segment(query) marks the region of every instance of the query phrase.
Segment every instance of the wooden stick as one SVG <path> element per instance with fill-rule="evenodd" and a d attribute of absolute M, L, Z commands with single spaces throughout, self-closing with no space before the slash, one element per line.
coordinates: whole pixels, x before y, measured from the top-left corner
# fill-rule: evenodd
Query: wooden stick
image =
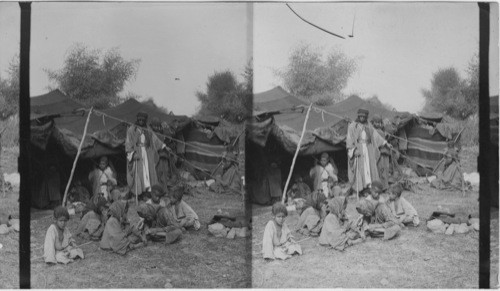
<path fill-rule="evenodd" d="M 87 131 L 89 121 L 92 113 L 93 107 L 90 108 L 87 119 L 85 125 L 84 130 L 78 149 L 77 154 L 73 163 L 73 166 L 71 172 L 70 177 L 66 186 L 66 187 L 63 198 L 62 206 L 64 207 L 66 204 L 67 195 L 74 173 L 79 156 L 81 152 L 81 149 L 85 139 Z"/>
<path fill-rule="evenodd" d="M 138 164 L 138 160 L 135 160 L 135 178 L 134 176 L 135 182 L 135 196 L 136 206 L 138 206 L 138 176 L 137 177 L 138 169 L 137 171 Z M 134 153 L 134 155 L 136 154 L 138 153 Z"/>
<path fill-rule="evenodd" d="M 359 177 L 358 173 L 359 171 L 359 157 L 357 156 L 355 157 L 356 169 L 356 183 L 357 199 L 358 203 L 359 201 L 359 179 L 358 181 Z"/>
<path fill-rule="evenodd" d="M 286 202 L 285 201 L 287 189 L 289 184 L 294 167 L 296 160 L 297 157 L 300 149 L 301 143 L 305 134 L 306 128 L 307 123 L 312 106 L 312 103 L 311 103 L 306 114 L 305 120 L 303 126 L 302 132 L 293 158 L 292 163 L 288 177 L 285 186 L 283 193 L 282 199 L 282 203 Z"/>

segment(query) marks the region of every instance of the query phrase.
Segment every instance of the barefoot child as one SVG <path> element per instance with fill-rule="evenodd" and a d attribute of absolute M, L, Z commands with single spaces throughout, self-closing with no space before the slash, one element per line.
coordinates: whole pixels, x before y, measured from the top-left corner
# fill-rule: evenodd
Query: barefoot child
<path fill-rule="evenodd" d="M 84 258 L 83 252 L 80 248 L 75 248 L 76 244 L 70 232 L 66 227 L 67 222 L 70 217 L 67 209 L 61 206 L 57 206 L 54 210 L 54 223 L 47 229 L 44 246 L 44 258 L 46 263 L 53 264 L 61 263 L 66 264 L 72 261 L 78 257 Z"/>
<path fill-rule="evenodd" d="M 143 203 L 138 206 L 137 212 L 140 217 L 144 219 L 143 224 L 141 228 L 143 232 L 147 239 L 154 241 L 163 241 L 167 244 L 173 243 L 179 239 L 182 234 L 181 228 L 175 226 L 170 223 L 171 217 L 164 218 L 166 212 L 161 210 L 165 208 L 161 208 L 157 211 L 155 207 L 151 204 Z"/>
<path fill-rule="evenodd" d="M 286 217 L 288 214 L 286 207 L 283 203 L 277 202 L 272 207 L 272 211 L 273 219 L 268 222 L 265 229 L 263 237 L 263 243 L 262 250 L 264 259 L 280 259 L 284 260 L 291 257 L 294 253 L 303 254 L 300 245 L 295 242 L 288 227 L 285 222 Z"/>
<path fill-rule="evenodd" d="M 108 207 L 107 200 L 101 195 L 94 195 L 88 203 L 86 207 L 89 211 L 82 217 L 77 229 L 75 235 L 82 237 L 85 239 L 90 239 L 94 241 L 98 241 L 101 237 L 104 230 L 105 225 L 108 218 Z"/>
<path fill-rule="evenodd" d="M 417 212 L 413 206 L 405 199 L 401 196 L 403 189 L 401 185 L 397 184 L 390 187 L 388 192 L 389 194 L 389 198 L 388 205 L 391 211 L 398 220 L 405 225 L 410 226 L 418 226 L 420 221 Z"/>
<path fill-rule="evenodd" d="M 110 207 L 109 211 L 110 213 L 110 217 L 107 222 L 100 243 L 100 248 L 106 250 L 111 250 L 114 252 L 124 255 L 129 251 L 143 246 L 144 242 L 140 242 L 140 237 L 134 234 L 127 219 L 128 202 L 119 200 L 114 202 Z"/>

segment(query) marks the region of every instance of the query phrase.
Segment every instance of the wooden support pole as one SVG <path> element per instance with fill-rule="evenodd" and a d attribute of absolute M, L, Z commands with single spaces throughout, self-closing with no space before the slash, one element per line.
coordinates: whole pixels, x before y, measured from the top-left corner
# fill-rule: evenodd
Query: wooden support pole
<path fill-rule="evenodd" d="M 66 205 L 67 195 L 76 167 L 81 151 L 86 135 L 89 121 L 92 113 L 93 107 L 89 110 L 89 111 L 87 119 L 85 125 L 84 130 L 78 149 L 77 154 L 73 163 L 73 164 L 70 176 L 66 186 L 63 198 L 62 206 L 64 207 Z"/>
<path fill-rule="evenodd" d="M 282 199 L 282 203 L 284 203 L 285 202 L 286 194 L 291 177 L 294 167 L 300 148 L 303 138 L 305 134 L 306 128 L 307 123 L 312 106 L 312 103 L 311 103 L 306 114 L 305 120 L 303 126 L 302 132 L 297 146 L 296 151 L 293 158 L 292 163 L 283 192 Z"/>

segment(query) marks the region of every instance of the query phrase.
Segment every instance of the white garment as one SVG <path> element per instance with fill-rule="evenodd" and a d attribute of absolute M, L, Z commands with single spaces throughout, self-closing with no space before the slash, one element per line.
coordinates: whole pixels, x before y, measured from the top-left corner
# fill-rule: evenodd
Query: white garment
<path fill-rule="evenodd" d="M 146 139 L 146 138 L 143 132 L 141 132 L 140 140 L 141 142 L 141 147 L 140 145 L 141 150 L 141 154 L 143 163 L 142 164 L 143 168 L 144 182 L 144 188 L 148 191 L 151 187 L 151 185 L 149 173 L 149 167 L 147 154 L 146 147 L 144 146 Z"/>
<path fill-rule="evenodd" d="M 367 145 L 366 142 L 362 142 L 364 143 L 361 143 L 362 147 L 362 152 L 360 157 L 364 165 L 363 169 L 363 173 L 360 173 L 365 176 L 364 182 L 365 180 L 365 185 L 362 186 L 365 187 L 373 182 L 371 180 L 370 165 L 368 151 Z M 361 133 L 361 138 L 362 140 L 366 140 L 367 136 L 365 131 L 364 129 Z"/>

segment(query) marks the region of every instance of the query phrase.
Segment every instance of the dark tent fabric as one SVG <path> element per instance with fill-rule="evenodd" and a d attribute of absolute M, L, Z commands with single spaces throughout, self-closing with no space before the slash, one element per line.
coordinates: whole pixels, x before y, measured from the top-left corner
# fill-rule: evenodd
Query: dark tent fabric
<path fill-rule="evenodd" d="M 66 113 L 70 113 L 79 108 L 84 108 L 83 105 L 67 97 L 64 93 L 57 89 L 46 94 L 35 96 L 30 98 L 30 118 L 31 120 L 46 116 L 62 114 Z"/>
<path fill-rule="evenodd" d="M 351 96 L 351 97 L 327 107 L 321 107 L 313 106 L 310 113 L 307 123 L 306 130 L 301 146 L 300 155 L 312 155 L 327 151 L 335 151 L 343 149 L 347 132 L 348 120 L 356 120 L 358 109 L 363 108 L 369 110 L 370 116 L 377 114 L 390 119 L 398 115 L 403 115 L 408 113 L 392 111 L 372 103 L 357 96 Z M 260 93 L 254 95 L 254 108 L 257 115 L 254 122 L 260 123 L 264 122 L 266 118 L 274 117 L 271 127 L 273 127 L 272 133 L 281 143 L 287 152 L 295 152 L 302 130 L 306 115 L 308 104 L 287 92 L 279 86 L 267 91 Z M 258 135 L 250 133 L 251 140 Z M 260 139 L 259 143 L 262 144 L 264 140 Z M 262 131 L 262 126 L 253 127 L 255 128 L 260 127 Z"/>
<path fill-rule="evenodd" d="M 134 123 L 138 112 L 145 112 L 149 115 L 149 119 L 156 117 L 163 121 L 167 122 L 176 132 L 180 131 L 191 122 L 190 118 L 183 116 L 178 116 L 167 114 L 159 109 L 146 104 L 141 103 L 134 99 L 130 99 L 125 102 L 113 108 L 101 111 L 93 111 L 88 124 L 87 133 L 82 148 L 81 158 L 91 158 L 123 151 L 120 147 L 123 147 L 125 140 L 127 123 Z M 31 112 L 31 120 L 38 119 L 44 116 L 62 114 L 62 116 L 54 119 L 56 131 L 54 133 L 56 138 L 63 146 L 65 153 L 72 156 L 76 155 L 83 133 L 88 114 L 88 110 L 70 114 L 83 106 L 67 97 L 58 90 L 56 90 L 47 94 L 31 98 L 36 101 L 32 103 Z M 40 128 L 35 128 L 40 125 L 32 125 L 36 132 L 41 132 Z M 40 142 L 33 143 L 37 146 Z"/>

